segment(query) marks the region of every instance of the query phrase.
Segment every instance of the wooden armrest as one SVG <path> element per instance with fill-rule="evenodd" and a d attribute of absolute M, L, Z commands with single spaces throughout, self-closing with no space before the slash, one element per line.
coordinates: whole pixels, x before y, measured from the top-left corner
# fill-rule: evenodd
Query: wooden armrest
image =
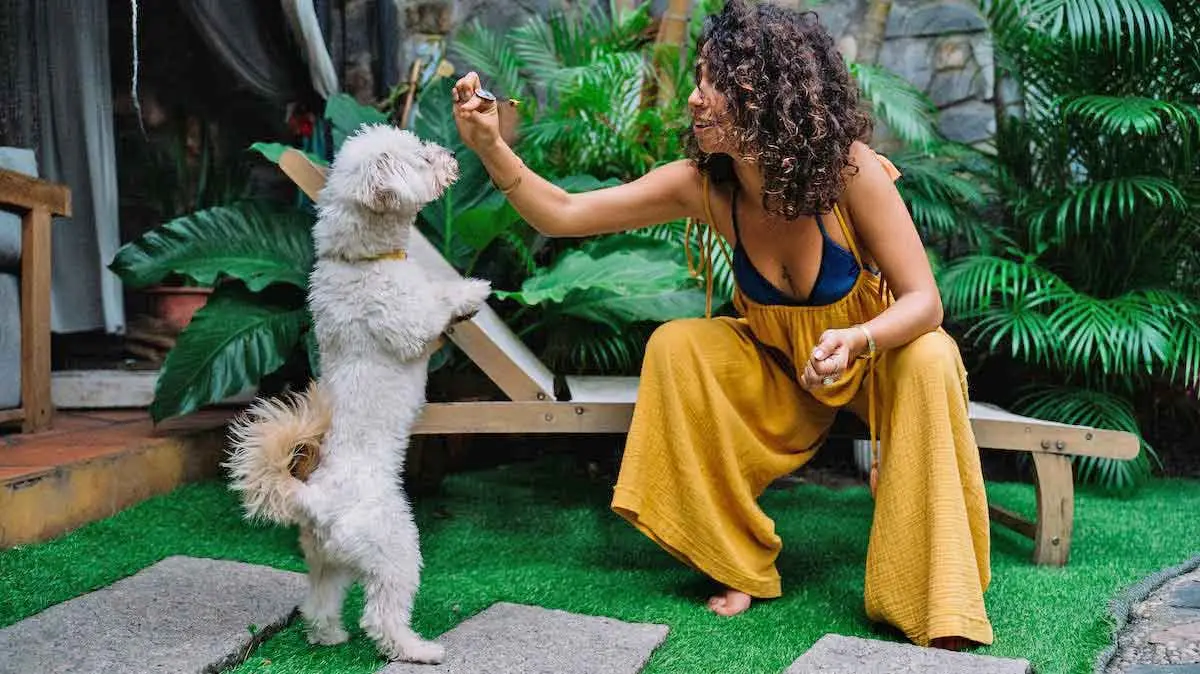
<path fill-rule="evenodd" d="M 10 170 L 0 169 L 0 204 L 10 205 L 26 211 L 43 209 L 54 215 L 71 216 L 71 199 L 70 190 L 63 185 L 27 176 Z"/>

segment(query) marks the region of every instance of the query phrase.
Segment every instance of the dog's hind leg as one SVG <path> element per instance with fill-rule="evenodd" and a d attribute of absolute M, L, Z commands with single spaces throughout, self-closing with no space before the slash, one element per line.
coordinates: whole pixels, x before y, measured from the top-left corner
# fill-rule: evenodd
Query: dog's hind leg
<path fill-rule="evenodd" d="M 411 629 L 411 616 L 414 599 L 418 589 L 421 563 L 417 530 L 409 515 L 399 518 L 384 529 L 376 530 L 381 558 L 371 560 L 364 570 L 365 605 L 360 624 L 387 659 L 432 664 L 440 663 L 444 656 L 444 648 L 441 644 L 423 639 Z"/>
<path fill-rule="evenodd" d="M 300 609 L 307 625 L 307 637 L 310 644 L 333 645 L 343 643 L 349 639 L 349 635 L 342 625 L 341 614 L 345 594 L 354 578 L 351 569 L 336 564 L 328 560 L 306 527 L 302 527 L 301 542 L 308 568 L 309 592 Z"/>

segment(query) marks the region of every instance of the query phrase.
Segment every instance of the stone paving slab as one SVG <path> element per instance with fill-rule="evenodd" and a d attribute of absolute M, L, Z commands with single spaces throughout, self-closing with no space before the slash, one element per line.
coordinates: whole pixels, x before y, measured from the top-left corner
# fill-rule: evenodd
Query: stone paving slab
<path fill-rule="evenodd" d="M 624 622 L 609 618 L 581 615 L 558 610 L 500 602 L 463 622 L 437 639 L 446 649 L 446 660 L 437 666 L 393 662 L 381 670 L 378 674 L 548 674 L 638 674 L 666 636 L 669 629 L 664 625 Z"/>
<path fill-rule="evenodd" d="M 785 674 L 901 674 L 906 673 L 945 674 L 1028 674 L 1031 670 L 1030 663 L 1024 660 L 1008 659 L 920 647 L 914 645 L 827 634 L 787 669 Z"/>
<path fill-rule="evenodd" d="M 246 563 L 177 556 L 169 558 L 109 586 L 56 605 L 0 631 L 0 674 L 114 673 L 127 674 L 217 672 L 242 660 L 253 646 L 288 623 L 305 591 L 304 575 Z"/>
<path fill-rule="evenodd" d="M 1171 595 L 1168 599 L 1169 605 L 1176 608 L 1195 609 L 1200 609 L 1200 582 L 1192 581 L 1178 587 Z"/>

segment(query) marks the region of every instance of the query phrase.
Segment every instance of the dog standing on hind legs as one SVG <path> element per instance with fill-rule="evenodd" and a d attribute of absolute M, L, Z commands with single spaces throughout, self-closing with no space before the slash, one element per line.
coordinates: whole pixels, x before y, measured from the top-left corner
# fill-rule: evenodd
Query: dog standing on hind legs
<path fill-rule="evenodd" d="M 387 659 L 438 664 L 444 656 L 443 645 L 423 639 L 410 628 L 411 613 L 422 564 L 417 530 L 401 479 L 410 433 L 424 403 L 430 348 L 450 323 L 476 313 L 491 292 L 489 283 L 480 279 L 433 279 L 404 253 L 417 213 L 457 179 L 457 164 L 449 151 L 388 125 L 367 125 L 345 141 L 332 165 L 317 203 L 318 215 L 313 231 L 317 260 L 310 279 L 309 302 L 319 348 L 322 376 L 305 391 L 277 399 L 259 399 L 232 424 L 229 468 L 232 488 L 241 494 L 247 517 L 297 525 L 308 570 L 309 591 L 301 606 L 311 644 L 337 644 L 349 639 L 340 617 L 346 591 L 355 580 L 364 585 L 365 603 L 360 625 Z"/>

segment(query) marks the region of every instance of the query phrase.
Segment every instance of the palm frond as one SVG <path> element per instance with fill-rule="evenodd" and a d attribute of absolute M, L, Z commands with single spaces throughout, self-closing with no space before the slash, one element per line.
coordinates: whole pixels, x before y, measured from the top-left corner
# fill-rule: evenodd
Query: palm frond
<path fill-rule="evenodd" d="M 1133 133 L 1145 136 L 1156 136 L 1162 134 L 1170 123 L 1190 134 L 1194 128 L 1200 128 L 1200 108 L 1192 104 L 1160 100 L 1138 96 L 1089 95 L 1080 97 L 1067 104 L 1065 111 L 1069 114 L 1077 115 L 1087 122 L 1093 124 L 1103 133 L 1122 135 Z"/>
<path fill-rule="evenodd" d="M 992 255 L 969 255 L 958 259 L 948 264 L 941 278 L 941 291 L 947 312 L 966 321 L 978 316 L 997 305 L 1003 306 L 1018 298 L 1035 298 L 1039 304 L 1047 302 L 1062 292 L 1066 285 L 1062 279 L 1031 260 L 1015 260 Z"/>
<path fill-rule="evenodd" d="M 1052 235 L 1060 239 L 1081 234 L 1090 234 L 1113 223 L 1116 219 L 1126 220 L 1137 214 L 1145 215 L 1149 211 L 1167 208 L 1186 210 L 1187 203 L 1180 189 L 1170 179 L 1154 176 L 1122 176 L 1106 180 L 1092 180 L 1057 203 L 1050 203 L 1029 212 L 1029 227 L 1035 238 L 1040 238 L 1052 217 Z"/>
<path fill-rule="evenodd" d="M 459 32 L 451 46 L 451 52 L 485 77 L 493 80 L 496 84 L 490 85 L 506 96 L 516 98 L 525 97 L 524 83 L 520 76 L 521 61 L 518 54 L 510 45 L 508 40 L 491 30 L 477 18 Z"/>
<path fill-rule="evenodd" d="M 882 66 L 848 63 L 849 69 L 876 116 L 901 140 L 911 147 L 924 149 L 934 144 L 939 137 L 934 123 L 938 111 L 930 99 L 906 79 Z"/>
<path fill-rule="evenodd" d="M 1077 51 L 1104 49 L 1114 55 L 1137 54 L 1143 62 L 1148 62 L 1155 54 L 1171 49 L 1174 38 L 1174 28 L 1172 18 L 1159 0 L 1025 0 L 1029 16 L 1034 24 L 1054 37 L 1066 37 Z"/>

